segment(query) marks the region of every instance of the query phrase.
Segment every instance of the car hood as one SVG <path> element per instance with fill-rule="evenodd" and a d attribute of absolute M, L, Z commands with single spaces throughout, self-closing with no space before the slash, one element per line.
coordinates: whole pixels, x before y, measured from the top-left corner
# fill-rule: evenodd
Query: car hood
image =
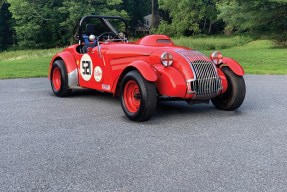
<path fill-rule="evenodd" d="M 117 43 L 112 43 L 110 44 L 102 45 L 101 49 L 101 53 L 108 56 L 111 59 L 124 58 L 129 57 L 146 56 L 150 56 L 155 53 L 157 52 L 161 52 L 168 51 L 172 52 L 176 50 L 192 50 L 190 49 L 185 47 L 175 46 L 171 47 L 169 46 L 165 47 L 149 46 L 135 44 Z"/>
<path fill-rule="evenodd" d="M 153 52 L 155 50 L 159 48 L 151 48 L 151 47 L 134 44 L 120 43 L 107 43 L 109 44 L 102 45 L 102 46 L 101 50 L 102 54 L 106 55 L 111 59 L 124 58 L 129 57 L 146 56 L 150 56 Z"/>

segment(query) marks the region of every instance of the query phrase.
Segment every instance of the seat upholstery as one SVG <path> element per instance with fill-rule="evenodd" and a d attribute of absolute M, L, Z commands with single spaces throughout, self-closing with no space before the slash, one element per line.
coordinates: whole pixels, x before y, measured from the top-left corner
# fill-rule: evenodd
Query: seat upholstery
<path fill-rule="evenodd" d="M 84 40 L 85 44 L 82 49 L 83 51 L 83 53 L 87 53 L 87 51 L 88 47 L 92 47 L 92 48 L 96 46 L 96 40 L 93 41 L 95 42 L 91 42 L 89 39 L 89 37 L 91 34 L 95 34 L 95 32 L 96 26 L 92 24 L 88 24 L 87 23 L 85 32 L 82 36 L 83 40 Z"/>

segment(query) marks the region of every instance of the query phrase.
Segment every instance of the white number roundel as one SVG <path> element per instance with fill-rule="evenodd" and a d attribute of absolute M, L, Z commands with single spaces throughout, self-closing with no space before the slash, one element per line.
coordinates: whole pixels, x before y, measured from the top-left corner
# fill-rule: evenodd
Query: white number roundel
<path fill-rule="evenodd" d="M 89 81 L 91 79 L 93 71 L 93 65 L 91 57 L 87 54 L 84 54 L 81 59 L 80 64 L 80 72 L 82 77 L 85 81 Z"/>

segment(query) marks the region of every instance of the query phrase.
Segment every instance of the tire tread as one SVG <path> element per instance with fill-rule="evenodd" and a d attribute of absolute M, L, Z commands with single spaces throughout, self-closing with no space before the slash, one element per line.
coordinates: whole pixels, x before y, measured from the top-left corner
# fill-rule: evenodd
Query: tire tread
<path fill-rule="evenodd" d="M 65 64 L 63 60 L 57 60 L 53 63 L 52 67 L 51 78 L 50 76 L 51 82 L 51 86 L 53 91 L 56 96 L 61 97 L 65 97 L 69 95 L 71 91 L 71 90 L 68 85 L 68 76 Z M 60 70 L 61 74 L 61 78 L 62 82 L 61 83 L 61 87 L 59 91 L 57 91 L 53 88 L 53 84 L 52 79 L 54 68 L 56 68 L 57 66 Z"/>
<path fill-rule="evenodd" d="M 242 104 L 244 100 L 246 92 L 246 88 L 244 78 L 241 76 L 236 75 L 231 69 L 227 67 L 224 67 L 221 69 L 226 76 L 228 81 L 228 86 L 232 86 L 232 89 L 228 88 L 226 92 L 212 99 L 211 100 L 215 107 L 219 109 L 229 111 L 234 110 L 240 107 Z M 232 91 L 230 95 L 226 95 L 228 91 Z"/>

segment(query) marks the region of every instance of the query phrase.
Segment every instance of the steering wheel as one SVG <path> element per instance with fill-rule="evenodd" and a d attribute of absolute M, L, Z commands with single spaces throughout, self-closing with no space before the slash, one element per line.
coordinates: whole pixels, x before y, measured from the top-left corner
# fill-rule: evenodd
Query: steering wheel
<path fill-rule="evenodd" d="M 106 42 L 110 40 L 112 41 L 116 36 L 113 32 L 105 32 L 103 33 L 97 37 L 97 41 L 99 44 L 100 39 L 103 39 L 105 43 Z M 105 40 L 104 36 L 108 36 L 107 40 L 106 38 Z M 110 34 L 111 36 L 113 38 L 110 38 Z"/>
<path fill-rule="evenodd" d="M 116 34 L 112 32 L 105 32 L 103 33 L 97 37 L 97 42 L 98 52 L 100 53 L 101 46 L 100 45 L 100 39 L 103 39 L 104 41 L 104 43 L 111 42 L 115 41 L 113 40 L 122 41 L 126 41 L 126 39 L 121 37 L 121 34 L 124 34 L 122 33 Z M 107 36 L 109 37 L 106 39 L 104 39 L 105 34 Z M 110 38 L 110 34 L 111 36 L 113 38 Z M 118 38 L 118 39 L 116 38 L 117 36 Z"/>

